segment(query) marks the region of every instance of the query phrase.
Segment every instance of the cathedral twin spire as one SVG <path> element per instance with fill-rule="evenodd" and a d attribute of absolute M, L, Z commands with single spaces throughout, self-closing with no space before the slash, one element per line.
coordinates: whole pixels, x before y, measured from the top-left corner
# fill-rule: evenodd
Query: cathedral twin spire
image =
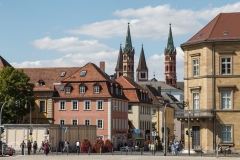
<path fill-rule="evenodd" d="M 132 46 L 131 36 L 129 22 L 126 36 L 125 47 L 122 49 L 121 43 L 120 46 L 119 53 L 117 63 L 115 70 L 117 78 L 123 75 L 124 76 L 134 79 L 134 56 L 135 52 L 133 47 Z M 172 32 L 171 28 L 171 24 L 170 23 L 169 32 L 167 46 L 164 53 L 165 55 L 165 82 L 170 85 L 175 86 L 176 84 L 176 50 L 174 46 Z M 139 81 L 148 81 L 148 68 L 146 62 L 143 46 L 143 44 L 141 49 L 138 66 L 136 70 L 136 80 Z"/>

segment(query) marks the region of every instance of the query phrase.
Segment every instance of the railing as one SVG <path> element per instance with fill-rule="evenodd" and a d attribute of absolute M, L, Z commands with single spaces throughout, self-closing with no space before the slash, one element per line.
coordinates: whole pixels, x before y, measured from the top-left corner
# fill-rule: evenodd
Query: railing
<path fill-rule="evenodd" d="M 190 117 L 191 118 L 209 118 L 213 117 L 213 115 L 212 110 L 175 110 L 174 115 L 175 118 L 188 118 L 188 112 Z"/>

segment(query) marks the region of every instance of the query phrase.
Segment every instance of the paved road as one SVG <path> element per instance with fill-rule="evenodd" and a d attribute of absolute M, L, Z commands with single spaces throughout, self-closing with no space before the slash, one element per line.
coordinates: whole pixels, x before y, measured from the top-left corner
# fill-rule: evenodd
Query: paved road
<path fill-rule="evenodd" d="M 215 159 L 217 158 L 213 156 L 215 155 L 205 155 L 202 157 L 199 155 L 194 154 L 189 157 L 189 156 L 182 154 L 179 156 L 175 156 L 169 155 L 165 156 L 164 157 L 162 152 L 158 152 L 155 156 L 150 154 L 149 152 L 144 152 L 143 155 L 140 155 L 140 152 L 135 152 L 135 155 L 130 155 L 123 152 L 122 156 L 120 152 L 113 152 L 116 154 L 112 155 L 109 153 L 105 153 L 102 155 L 100 155 L 96 153 L 89 155 L 81 153 L 82 154 L 78 155 L 75 153 L 69 153 L 68 156 L 65 152 L 64 154 L 60 153 L 56 154 L 56 151 L 55 153 L 51 153 L 47 156 L 42 153 L 43 152 L 39 152 L 35 155 L 27 155 L 23 156 L 18 153 L 14 156 L 10 157 L 0 157 L 0 160 L 5 159 L 11 159 L 30 160 L 69 160 L 67 159 L 74 160 L 80 160 L 78 159 L 85 160 L 157 160 L 161 159 L 172 160 L 206 160 Z M 232 159 L 240 159 L 240 155 L 235 154 L 230 157 L 227 155 L 229 157 L 219 157 L 219 159 L 227 159 L 225 160 Z M 224 155 L 219 155 L 222 156 Z"/>
<path fill-rule="evenodd" d="M 165 157 L 161 156 L 149 156 L 151 155 L 145 156 L 137 156 L 133 155 L 129 156 L 123 155 L 113 155 L 115 156 L 109 155 L 78 155 L 80 156 L 76 155 L 47 155 L 49 156 L 43 155 L 30 155 L 25 156 L 21 156 L 5 157 L 1 157 L 0 159 L 10 159 L 29 160 L 69 160 L 67 159 L 74 160 L 80 160 L 78 159 L 85 160 L 127 160 L 148 160 L 146 159 L 153 160 L 157 160 L 161 159 L 168 160 L 206 160 L 217 159 L 214 157 L 197 157 L 177 156 L 179 157 L 173 156 L 169 156 Z M 226 157 L 222 157 L 218 159 L 240 159 L 235 157 L 234 158 Z"/>

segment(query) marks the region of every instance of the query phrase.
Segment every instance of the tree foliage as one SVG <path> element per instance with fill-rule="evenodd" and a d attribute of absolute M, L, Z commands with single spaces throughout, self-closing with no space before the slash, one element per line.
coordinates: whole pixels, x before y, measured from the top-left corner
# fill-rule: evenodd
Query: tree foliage
<path fill-rule="evenodd" d="M 11 67 L 4 67 L 0 72 L 0 107 L 2 107 L 4 103 L 4 102 L 8 101 L 5 105 L 2 112 L 2 124 L 7 123 L 28 123 L 29 120 L 25 119 L 30 112 L 30 103 L 31 105 L 31 110 L 34 110 L 34 99 L 32 98 L 33 94 L 33 92 L 34 84 L 30 83 L 29 82 L 30 78 L 22 71 L 21 70 L 17 70 Z M 16 106 L 14 102 L 17 100 L 21 101 L 19 107 Z M 26 109 L 25 104 L 27 104 L 27 108 Z"/>

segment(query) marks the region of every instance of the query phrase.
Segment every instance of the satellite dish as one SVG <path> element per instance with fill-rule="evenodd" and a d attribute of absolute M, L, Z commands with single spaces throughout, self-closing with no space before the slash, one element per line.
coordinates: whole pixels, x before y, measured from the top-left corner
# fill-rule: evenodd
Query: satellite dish
<path fill-rule="evenodd" d="M 138 129 L 134 129 L 134 133 L 136 134 L 140 134 L 140 130 Z"/>

